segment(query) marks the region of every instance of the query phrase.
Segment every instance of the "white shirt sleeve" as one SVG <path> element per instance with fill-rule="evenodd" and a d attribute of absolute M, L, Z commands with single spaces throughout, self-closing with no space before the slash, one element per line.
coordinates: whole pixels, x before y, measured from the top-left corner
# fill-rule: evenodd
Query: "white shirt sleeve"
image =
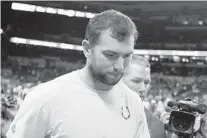
<path fill-rule="evenodd" d="M 14 119 L 6 135 L 7 137 L 8 138 L 44 138 L 47 134 L 50 127 L 49 118 L 48 108 L 43 104 L 42 100 L 41 100 L 37 98 L 38 97 L 34 98 L 32 96 L 36 97 L 33 95 L 27 95 L 29 96 L 25 98 L 25 100 L 21 106 Z"/>

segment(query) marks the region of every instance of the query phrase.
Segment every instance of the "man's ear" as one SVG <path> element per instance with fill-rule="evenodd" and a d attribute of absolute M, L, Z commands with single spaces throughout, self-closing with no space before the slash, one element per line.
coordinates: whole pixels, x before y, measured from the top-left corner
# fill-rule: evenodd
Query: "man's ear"
<path fill-rule="evenodd" d="M 92 53 L 91 52 L 91 48 L 92 48 L 89 42 L 90 41 L 88 41 L 84 39 L 82 42 L 83 50 L 83 54 L 84 52 L 85 57 L 89 57 Z"/>

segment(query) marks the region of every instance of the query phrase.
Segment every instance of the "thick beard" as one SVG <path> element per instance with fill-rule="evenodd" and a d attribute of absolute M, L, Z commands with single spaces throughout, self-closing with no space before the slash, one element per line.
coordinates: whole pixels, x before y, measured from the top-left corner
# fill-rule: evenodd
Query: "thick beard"
<path fill-rule="evenodd" d="M 93 77 L 100 82 L 106 85 L 113 86 L 117 84 L 120 80 L 123 75 L 122 74 L 119 78 L 115 79 L 111 79 L 107 77 L 107 74 L 104 74 L 98 71 L 98 69 L 97 69 L 92 65 L 88 67 L 90 68 L 89 69 Z"/>

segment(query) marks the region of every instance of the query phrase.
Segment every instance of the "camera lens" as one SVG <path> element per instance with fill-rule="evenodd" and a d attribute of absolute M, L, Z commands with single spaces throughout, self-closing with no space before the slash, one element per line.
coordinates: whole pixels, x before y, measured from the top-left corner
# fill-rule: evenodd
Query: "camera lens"
<path fill-rule="evenodd" d="M 192 119 L 190 116 L 184 116 L 181 114 L 179 115 L 178 113 L 175 117 L 174 115 L 173 121 L 174 122 L 172 122 L 175 128 L 180 131 L 185 131 L 189 129 L 191 127 Z"/>

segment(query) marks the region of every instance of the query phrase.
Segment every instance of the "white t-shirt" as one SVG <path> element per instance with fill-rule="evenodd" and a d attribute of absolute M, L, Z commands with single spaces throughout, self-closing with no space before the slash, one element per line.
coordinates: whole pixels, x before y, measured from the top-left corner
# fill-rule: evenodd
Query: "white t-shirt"
<path fill-rule="evenodd" d="M 7 133 L 7 138 L 150 138 L 143 104 L 141 100 L 136 93 L 133 92 L 121 82 L 114 86 L 113 89 L 107 92 L 109 94 L 116 95 L 115 99 L 105 102 L 104 97 L 98 94 L 81 80 L 77 71 L 74 72 L 64 75 L 46 83 L 39 85 L 31 90 L 26 97 L 11 125 Z M 121 106 L 126 107 L 127 104 L 131 115 L 129 119 L 124 119 L 121 113 Z M 116 107 L 111 109 L 110 102 L 115 103 Z"/>

